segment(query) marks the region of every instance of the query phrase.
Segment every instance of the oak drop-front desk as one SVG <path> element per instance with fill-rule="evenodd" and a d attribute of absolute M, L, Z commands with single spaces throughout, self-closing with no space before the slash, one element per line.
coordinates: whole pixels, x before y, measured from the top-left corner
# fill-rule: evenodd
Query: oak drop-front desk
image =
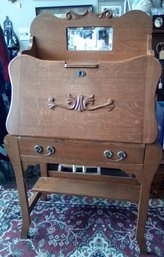
<path fill-rule="evenodd" d="M 112 18 L 109 11 L 99 15 L 89 13 L 81 16 L 68 12 L 65 19 L 60 19 L 48 14 L 43 14 L 36 17 L 31 26 L 31 33 L 33 40 L 31 49 L 24 51 L 11 61 L 9 69 L 12 85 L 12 100 L 7 122 L 8 134 L 5 139 L 5 144 L 15 172 L 20 201 L 22 216 L 22 237 L 26 236 L 30 225 L 30 213 L 40 196 L 45 197 L 47 192 L 53 192 L 85 196 L 93 196 L 138 202 L 138 209 L 136 235 L 141 252 L 146 252 L 146 246 L 144 237 L 150 188 L 151 182 L 160 162 L 162 153 L 160 146 L 156 143 L 157 133 L 157 127 L 155 115 L 155 90 L 161 71 L 160 63 L 155 59 L 151 46 L 152 21 L 150 17 L 141 11 L 131 11 L 118 18 Z M 82 174 L 47 170 L 48 163 L 90 166 L 121 169 L 127 173 L 128 177 L 121 177 L 96 174 Z M 34 195 L 32 199 L 28 200 L 26 186 L 24 182 L 23 163 L 40 163 L 41 176 L 33 187 Z"/>

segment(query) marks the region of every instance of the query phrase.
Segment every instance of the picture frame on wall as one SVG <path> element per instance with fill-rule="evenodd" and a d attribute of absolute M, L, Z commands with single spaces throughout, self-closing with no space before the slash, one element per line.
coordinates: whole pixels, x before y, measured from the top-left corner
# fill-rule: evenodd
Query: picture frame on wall
<path fill-rule="evenodd" d="M 125 9 L 125 0 L 107 1 L 103 1 L 99 0 L 98 3 L 98 12 L 101 13 L 105 11 L 106 10 L 112 10 L 113 12 L 113 17 L 119 17 L 124 14 L 126 10 Z"/>
<path fill-rule="evenodd" d="M 93 10 L 93 6 L 91 5 L 79 5 L 75 6 L 65 6 L 49 7 L 36 7 L 35 9 L 36 15 L 43 14 L 43 13 L 47 13 L 52 14 L 58 17 L 59 18 L 64 18 L 66 17 L 66 13 L 70 11 L 71 11 L 78 14 L 83 14 L 87 11 L 92 12 Z"/>

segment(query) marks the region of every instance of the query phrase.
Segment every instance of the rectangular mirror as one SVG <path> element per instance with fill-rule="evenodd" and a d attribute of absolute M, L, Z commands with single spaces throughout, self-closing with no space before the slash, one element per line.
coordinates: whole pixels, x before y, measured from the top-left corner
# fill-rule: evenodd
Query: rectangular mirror
<path fill-rule="evenodd" d="M 70 27 L 68 28 L 67 29 L 67 49 L 70 51 L 111 51 L 112 49 L 113 35 L 113 29 L 110 27 Z"/>

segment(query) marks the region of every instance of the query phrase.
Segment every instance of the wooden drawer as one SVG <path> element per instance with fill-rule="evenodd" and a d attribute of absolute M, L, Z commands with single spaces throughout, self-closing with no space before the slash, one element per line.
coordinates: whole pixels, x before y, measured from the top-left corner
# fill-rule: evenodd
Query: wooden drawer
<path fill-rule="evenodd" d="M 22 159 L 30 157 L 38 160 L 39 161 L 43 160 L 43 154 L 46 162 L 53 163 L 79 164 L 86 165 L 94 165 L 108 167 L 110 163 L 124 163 L 143 164 L 144 152 L 145 146 L 142 144 L 125 144 L 101 142 L 85 141 L 80 141 L 52 139 L 28 138 L 23 137 L 19 137 L 18 142 L 19 140 L 19 145 Z M 118 161 L 119 158 L 117 153 L 121 151 L 125 152 L 125 159 Z M 50 146 L 54 148 L 54 152 L 48 156 L 47 147 Z M 113 154 L 111 158 L 107 158 L 104 153 L 107 149 L 109 151 Z M 42 153 L 37 153 L 34 148 L 39 145 L 42 149 Z"/>

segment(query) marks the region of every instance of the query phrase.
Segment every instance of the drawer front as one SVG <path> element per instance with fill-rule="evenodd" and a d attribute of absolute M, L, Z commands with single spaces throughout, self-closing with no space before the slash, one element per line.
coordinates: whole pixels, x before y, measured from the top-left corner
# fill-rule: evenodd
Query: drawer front
<path fill-rule="evenodd" d="M 44 160 L 44 157 L 46 162 L 54 163 L 58 163 L 90 165 L 106 167 L 110 163 L 122 163 L 143 164 L 144 152 L 145 146 L 140 144 L 125 144 L 113 143 L 86 141 L 79 141 L 47 139 L 27 138 L 19 138 L 19 146 L 22 159 L 23 158 L 30 157 L 33 159 Z"/>

